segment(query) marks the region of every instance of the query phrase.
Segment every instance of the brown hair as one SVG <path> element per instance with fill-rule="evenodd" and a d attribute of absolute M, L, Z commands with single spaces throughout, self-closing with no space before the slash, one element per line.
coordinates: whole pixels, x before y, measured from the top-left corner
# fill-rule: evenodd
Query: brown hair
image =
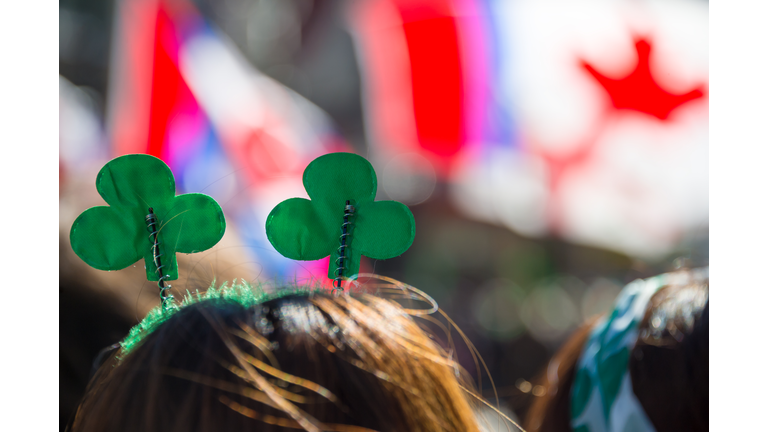
<path fill-rule="evenodd" d="M 254 430 L 417 431 L 478 431 L 478 425 L 460 369 L 397 303 L 370 295 L 340 296 L 314 294 L 283 297 L 248 308 L 232 301 L 207 300 L 185 307 L 148 335 L 141 344 L 119 361 L 114 357 L 102 367 L 92 381 L 75 419 L 73 431 L 239 431 Z"/>
<path fill-rule="evenodd" d="M 685 283 L 675 283 L 661 288 L 650 300 L 639 328 L 639 338 L 631 352 L 628 366 L 634 392 L 644 411 L 657 432 L 686 431 L 708 431 L 708 344 L 709 336 L 708 279 L 696 280 L 692 274 L 683 279 Z M 570 396 L 576 365 L 585 344 L 597 322 L 596 318 L 585 324 L 574 333 L 549 363 L 547 368 L 536 381 L 546 389 L 544 395 L 533 401 L 524 422 L 525 428 L 532 432 L 570 432 Z"/>
<path fill-rule="evenodd" d="M 594 318 L 577 330 L 573 334 L 553 357 L 548 364 L 546 369 L 536 381 L 536 385 L 544 385 L 545 391 L 541 396 L 534 399 L 525 417 L 524 427 L 527 431 L 552 432 L 563 432 L 570 431 L 570 390 L 573 383 L 575 372 L 575 366 L 581 354 L 582 349 L 598 320 Z"/>

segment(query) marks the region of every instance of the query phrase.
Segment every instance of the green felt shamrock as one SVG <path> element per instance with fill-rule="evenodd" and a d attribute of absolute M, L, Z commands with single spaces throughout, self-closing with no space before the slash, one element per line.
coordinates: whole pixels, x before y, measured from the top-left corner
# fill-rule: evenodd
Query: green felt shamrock
<path fill-rule="evenodd" d="M 174 176 L 169 167 L 161 160 L 153 156 L 141 154 L 133 154 L 119 157 L 107 163 L 98 174 L 96 182 L 97 191 L 110 206 L 98 206 L 85 210 L 73 223 L 70 234 L 72 248 L 80 258 L 92 267 L 102 270 L 120 270 L 144 257 L 147 277 L 150 281 L 157 281 L 159 277 L 153 258 L 150 233 L 145 219 L 151 207 L 156 217 L 163 275 L 167 275 L 169 280 L 178 279 L 176 252 L 189 253 L 199 252 L 211 248 L 222 238 L 226 225 L 222 210 L 214 199 L 204 194 L 192 193 L 176 196 Z"/>
<path fill-rule="evenodd" d="M 410 247 L 416 234 L 413 215 L 404 204 L 394 201 L 374 201 L 377 188 L 377 181 L 375 171 L 368 161 L 362 157 L 351 153 L 331 153 L 319 157 L 310 163 L 303 174 L 303 184 L 311 200 L 294 198 L 283 201 L 272 210 L 267 219 L 266 232 L 269 240 L 278 252 L 289 258 L 299 260 L 318 260 L 330 255 L 328 278 L 335 278 L 339 253 L 341 229 L 344 220 L 345 206 L 347 200 L 354 206 L 345 255 L 343 277 L 349 277 L 358 273 L 361 254 L 374 259 L 386 259 L 400 255 Z"/>

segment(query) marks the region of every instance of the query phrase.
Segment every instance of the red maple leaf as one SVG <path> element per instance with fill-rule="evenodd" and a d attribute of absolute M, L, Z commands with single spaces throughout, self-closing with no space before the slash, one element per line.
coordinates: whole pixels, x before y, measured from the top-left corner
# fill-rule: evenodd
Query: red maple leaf
<path fill-rule="evenodd" d="M 649 57 L 651 46 L 646 40 L 641 39 L 636 41 L 636 48 L 638 56 L 638 62 L 636 68 L 626 77 L 619 79 L 608 78 L 597 71 L 594 67 L 582 60 L 581 64 L 607 91 L 615 108 L 635 110 L 652 115 L 662 120 L 666 120 L 671 111 L 684 103 L 694 99 L 700 98 L 705 94 L 702 86 L 681 95 L 673 94 L 661 88 L 653 78 L 649 66 Z"/>

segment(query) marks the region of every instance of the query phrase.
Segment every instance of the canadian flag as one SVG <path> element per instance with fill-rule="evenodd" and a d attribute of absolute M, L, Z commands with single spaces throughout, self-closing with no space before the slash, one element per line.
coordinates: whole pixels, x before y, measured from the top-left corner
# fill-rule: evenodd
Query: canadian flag
<path fill-rule="evenodd" d="M 672 251 L 680 242 L 708 225 L 708 15 L 706 3 L 691 1 L 645 1 L 637 2 L 587 1 L 575 3 L 552 1 L 498 3 L 497 16 L 508 23 L 502 36 L 507 52 L 503 87 L 520 124 L 520 150 L 505 157 L 538 168 L 499 176 L 493 188 L 497 198 L 505 202 L 496 216 L 512 228 L 537 233 L 551 232 L 577 242 L 619 250 L 635 256 L 655 257 Z M 470 189 L 481 187 L 472 174 L 464 179 Z M 518 189 L 518 184 L 533 184 L 528 191 Z M 459 193 L 456 202 L 461 203 L 463 194 Z"/>

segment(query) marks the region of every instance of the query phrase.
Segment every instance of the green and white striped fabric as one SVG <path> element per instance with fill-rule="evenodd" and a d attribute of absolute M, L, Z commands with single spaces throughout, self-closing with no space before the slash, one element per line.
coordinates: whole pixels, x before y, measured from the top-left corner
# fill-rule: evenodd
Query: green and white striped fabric
<path fill-rule="evenodd" d="M 667 283 L 667 274 L 644 280 L 636 280 L 625 287 L 617 299 L 614 310 L 598 324 L 585 345 L 578 363 L 571 395 L 571 427 L 574 432 L 656 432 L 634 394 L 628 369 L 629 357 L 638 337 L 638 327 L 645 314 L 649 300 L 658 290 Z"/>

